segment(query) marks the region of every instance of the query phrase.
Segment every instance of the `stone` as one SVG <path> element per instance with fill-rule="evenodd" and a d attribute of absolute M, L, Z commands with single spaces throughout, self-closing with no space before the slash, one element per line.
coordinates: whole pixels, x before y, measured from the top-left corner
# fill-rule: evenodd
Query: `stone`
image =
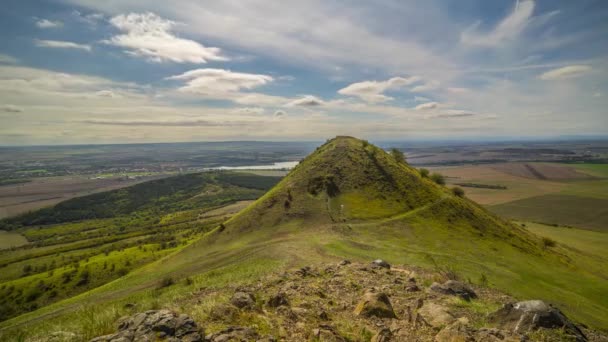
<path fill-rule="evenodd" d="M 267 299 L 267 306 L 275 308 L 283 305 L 285 306 L 289 306 L 289 301 L 287 297 L 284 293 L 279 293 Z"/>
<path fill-rule="evenodd" d="M 375 259 L 371 264 L 372 267 L 377 268 L 381 268 L 390 269 L 391 267 L 391 265 L 385 261 L 381 259 Z"/>
<path fill-rule="evenodd" d="M 434 342 L 475 342 L 474 330 L 466 325 L 459 322 L 455 323 L 447 326 L 440 331 L 435 337 Z"/>
<path fill-rule="evenodd" d="M 221 342 L 244 341 L 256 341 L 261 338 L 258 333 L 254 330 L 250 328 L 246 327 L 236 326 L 232 326 L 219 332 L 212 334 L 206 336 L 206 341 L 211 342 Z"/>
<path fill-rule="evenodd" d="M 452 323 L 457 320 L 452 314 L 447 307 L 436 303 L 429 302 L 424 304 L 418 311 L 431 326 L 435 327 L 439 327 L 447 325 Z"/>
<path fill-rule="evenodd" d="M 150 310 L 145 312 L 136 314 L 132 316 L 119 319 L 117 323 L 118 329 L 118 333 L 97 337 L 90 341 L 95 342 L 106 342 L 139 341 L 156 340 L 158 336 L 170 341 L 203 342 L 204 329 L 198 327 L 196 323 L 188 316 L 184 314 L 180 315 L 168 310 Z"/>
<path fill-rule="evenodd" d="M 390 342 L 392 339 L 392 334 L 391 330 L 387 328 L 383 328 L 377 333 L 373 336 L 370 342 Z"/>
<path fill-rule="evenodd" d="M 354 314 L 358 316 L 368 317 L 389 318 L 396 318 L 394 311 L 389 298 L 385 293 L 381 292 L 371 291 L 367 291 L 362 298 L 354 310 Z"/>
<path fill-rule="evenodd" d="M 312 333 L 313 337 L 320 341 L 335 342 L 346 342 L 346 339 L 339 335 L 339 333 L 331 326 L 326 324 L 322 324 L 317 328 L 313 329 Z"/>
<path fill-rule="evenodd" d="M 349 260 L 343 260 L 337 265 L 341 266 L 345 266 L 351 264 L 351 261 Z"/>
<path fill-rule="evenodd" d="M 243 309 L 251 309 L 255 307 L 255 298 L 252 294 L 244 292 L 235 292 L 230 301 L 230 303 L 238 308 Z"/>
<path fill-rule="evenodd" d="M 541 328 L 552 329 L 563 329 L 565 333 L 572 335 L 578 341 L 587 341 L 587 339 L 581 330 L 577 327 L 558 309 L 540 300 L 530 300 L 514 303 L 506 304 L 501 308 L 495 312 L 489 315 L 489 321 L 495 323 L 498 328 L 515 332 L 516 333 L 527 333 Z"/>
<path fill-rule="evenodd" d="M 468 286 L 462 282 L 458 281 L 450 280 L 443 284 L 433 283 L 430 288 L 431 291 L 447 295 L 457 296 L 467 301 L 468 301 L 477 297 L 476 293 Z"/>

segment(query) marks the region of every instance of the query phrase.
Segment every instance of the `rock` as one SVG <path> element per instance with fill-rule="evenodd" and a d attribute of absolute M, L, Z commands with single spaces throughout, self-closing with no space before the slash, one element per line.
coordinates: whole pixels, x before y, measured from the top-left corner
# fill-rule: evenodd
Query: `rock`
<path fill-rule="evenodd" d="M 506 304 L 500 309 L 489 315 L 489 321 L 497 324 L 499 328 L 519 333 L 527 333 L 540 328 L 555 329 L 562 329 L 568 334 L 572 335 L 578 341 L 586 341 L 587 339 L 580 329 L 573 324 L 560 310 L 540 300 L 531 300 L 529 301 L 524 301 L 512 304 Z"/>
<path fill-rule="evenodd" d="M 351 261 L 347 260 L 343 260 L 337 265 L 341 266 L 345 266 L 351 264 Z"/>
<path fill-rule="evenodd" d="M 391 330 L 387 328 L 383 328 L 377 333 L 373 336 L 370 342 L 388 342 L 392 340 L 392 334 Z"/>
<path fill-rule="evenodd" d="M 231 305 L 224 303 L 215 304 L 211 309 L 209 313 L 209 319 L 216 321 L 230 321 L 234 319 L 239 313 L 238 309 Z"/>
<path fill-rule="evenodd" d="M 186 315 L 180 315 L 168 310 L 150 310 L 145 312 L 136 314 L 132 316 L 119 319 L 118 324 L 118 333 L 95 338 L 90 342 L 107 342 L 138 341 L 156 340 L 159 336 L 168 341 L 202 342 L 204 333 L 190 317 Z"/>
<path fill-rule="evenodd" d="M 206 336 L 206 341 L 210 342 L 214 342 L 251 341 L 256 341 L 261 338 L 258 333 L 254 330 L 250 328 L 246 327 L 232 326 L 217 333 Z"/>
<path fill-rule="evenodd" d="M 367 291 L 361 300 L 356 307 L 354 311 L 355 315 L 360 316 L 368 317 L 391 318 L 396 318 L 394 311 L 388 296 L 384 292 Z"/>
<path fill-rule="evenodd" d="M 275 308 L 283 305 L 285 306 L 289 306 L 289 302 L 286 295 L 283 293 L 279 293 L 267 299 L 267 306 Z"/>
<path fill-rule="evenodd" d="M 439 327 L 447 325 L 452 323 L 457 320 L 451 313 L 447 307 L 442 305 L 430 302 L 431 303 L 425 303 L 418 311 L 431 326 L 435 327 Z"/>
<path fill-rule="evenodd" d="M 329 316 L 326 311 L 321 311 L 319 314 L 319 319 L 324 320 L 322 321 L 326 321 L 330 320 L 329 317 Z"/>
<path fill-rule="evenodd" d="M 303 277 L 310 276 L 314 275 L 314 273 L 311 268 L 312 267 L 306 266 L 305 266 L 295 272 L 295 274 L 300 276 Z"/>
<path fill-rule="evenodd" d="M 279 306 L 276 311 L 279 315 L 283 316 L 288 319 L 294 321 L 298 318 L 296 314 L 287 306 L 281 305 L 283 306 Z"/>
<path fill-rule="evenodd" d="M 435 342 L 475 342 L 474 331 L 469 327 L 459 322 L 455 323 L 447 326 L 440 331 L 435 337 Z"/>
<path fill-rule="evenodd" d="M 244 309 L 251 309 L 255 307 L 255 298 L 252 294 L 244 292 L 235 292 L 230 301 L 231 304 L 239 308 Z"/>
<path fill-rule="evenodd" d="M 430 288 L 430 291 L 444 294 L 449 295 L 457 296 L 467 301 L 477 297 L 476 293 L 469 287 L 465 284 L 459 281 L 449 280 L 443 284 L 433 283 Z"/>
<path fill-rule="evenodd" d="M 323 324 L 318 327 L 320 328 L 313 329 L 312 333 L 313 337 L 320 341 L 335 342 L 346 342 L 346 340 L 330 325 Z"/>
<path fill-rule="evenodd" d="M 377 268 L 381 268 L 390 269 L 391 267 L 391 265 L 385 261 L 381 259 L 375 259 L 371 264 L 372 267 Z"/>

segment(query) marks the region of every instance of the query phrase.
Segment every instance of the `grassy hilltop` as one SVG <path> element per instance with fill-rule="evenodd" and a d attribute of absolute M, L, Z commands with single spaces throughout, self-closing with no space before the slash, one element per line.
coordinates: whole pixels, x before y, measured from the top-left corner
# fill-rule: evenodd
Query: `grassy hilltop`
<path fill-rule="evenodd" d="M 61 330 L 74 331 L 89 337 L 111 332 L 114 320 L 128 312 L 125 303 L 136 303 L 139 311 L 151 308 L 172 307 L 202 320 L 209 317 L 209 307 L 228 300 L 224 297 L 201 297 L 191 300 L 198 292 L 256 282 L 265 275 L 318 262 L 331 262 L 345 258 L 363 261 L 382 257 L 392 263 L 416 265 L 461 278 L 475 284 L 494 287 L 521 299 L 542 299 L 554 303 L 575 320 L 600 329 L 608 329 L 608 272 L 604 267 L 605 259 L 589 254 L 583 254 L 559 244 L 548 244 L 539 237 L 490 213 L 472 201 L 454 194 L 446 188 L 436 184 L 405 163 L 367 142 L 349 137 L 336 137 L 317 149 L 268 192 L 248 207 L 197 239 L 159 259 L 103 286 L 1 323 L 0 336 L 15 337 L 43 336 L 50 331 Z"/>

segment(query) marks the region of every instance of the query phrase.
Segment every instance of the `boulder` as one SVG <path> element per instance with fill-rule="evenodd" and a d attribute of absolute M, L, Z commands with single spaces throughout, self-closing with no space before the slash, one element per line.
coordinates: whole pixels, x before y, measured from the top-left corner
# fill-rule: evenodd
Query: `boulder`
<path fill-rule="evenodd" d="M 489 315 L 489 321 L 495 323 L 499 328 L 519 333 L 527 333 L 540 328 L 553 329 L 563 329 L 566 333 L 571 335 L 578 341 L 586 341 L 587 339 L 580 329 L 573 324 L 560 310 L 540 300 L 530 300 L 514 303 L 506 304 L 500 309 Z"/>
<path fill-rule="evenodd" d="M 452 314 L 447 307 L 436 303 L 429 302 L 424 304 L 418 311 L 418 312 L 431 326 L 435 327 L 439 327 L 447 325 L 452 323 L 456 321 L 456 318 Z"/>
<path fill-rule="evenodd" d="M 342 266 L 346 266 L 352 263 L 351 262 L 350 260 L 345 260 L 347 259 L 343 260 L 337 265 Z"/>
<path fill-rule="evenodd" d="M 198 327 L 196 323 L 191 318 L 186 315 L 180 315 L 168 310 L 150 310 L 145 312 L 122 318 L 118 321 L 118 332 L 114 334 L 102 336 L 93 339 L 91 342 L 107 342 L 138 341 L 152 341 L 161 338 L 167 341 L 175 341 L 202 342 L 204 334 L 203 329 Z"/>
<path fill-rule="evenodd" d="M 450 280 L 442 284 L 436 283 L 436 282 L 431 285 L 430 290 L 433 292 L 449 295 L 457 296 L 467 301 L 477 297 L 476 293 L 468 286 L 462 282 L 458 281 Z"/>
<path fill-rule="evenodd" d="M 230 301 L 231 304 L 239 308 L 244 309 L 251 309 L 255 307 L 255 297 L 251 294 L 246 292 L 242 292 L 238 291 L 240 292 L 235 292 Z"/>
<path fill-rule="evenodd" d="M 391 265 L 385 261 L 381 259 L 375 259 L 371 264 L 372 267 L 377 268 L 381 268 L 390 269 L 391 267 Z"/>
<path fill-rule="evenodd" d="M 366 292 L 356 307 L 354 311 L 355 315 L 359 316 L 368 317 L 391 318 L 396 318 L 394 311 L 388 296 L 382 292 L 377 292 L 372 290 L 367 292 Z"/>
<path fill-rule="evenodd" d="M 447 326 L 440 331 L 435 337 L 434 342 L 475 342 L 474 332 L 471 328 L 466 325 L 459 322 L 455 323 Z"/>

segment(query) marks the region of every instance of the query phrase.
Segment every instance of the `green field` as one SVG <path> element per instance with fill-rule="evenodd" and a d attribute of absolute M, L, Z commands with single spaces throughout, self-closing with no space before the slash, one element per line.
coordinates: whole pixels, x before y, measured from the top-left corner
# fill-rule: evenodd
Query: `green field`
<path fill-rule="evenodd" d="M 555 240 L 557 243 L 574 248 L 582 253 L 588 253 L 603 258 L 608 262 L 608 233 L 604 232 L 599 232 L 567 227 L 558 227 L 530 222 L 520 222 L 526 225 L 526 229 L 535 234 Z"/>

